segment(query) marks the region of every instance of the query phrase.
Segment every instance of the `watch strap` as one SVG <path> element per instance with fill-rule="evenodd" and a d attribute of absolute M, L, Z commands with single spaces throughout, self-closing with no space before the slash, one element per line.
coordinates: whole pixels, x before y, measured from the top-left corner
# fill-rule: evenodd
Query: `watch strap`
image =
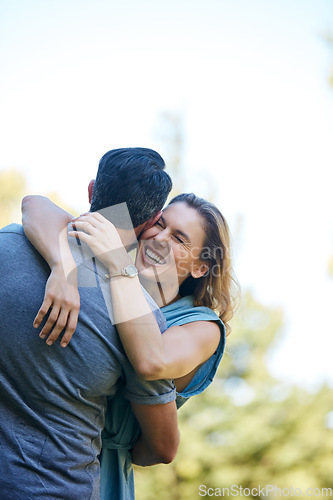
<path fill-rule="evenodd" d="M 116 277 L 123 276 L 132 278 L 138 275 L 138 271 L 134 265 L 132 264 L 131 264 L 117 271 L 115 271 L 111 273 L 105 274 L 105 277 L 109 279 Z"/>

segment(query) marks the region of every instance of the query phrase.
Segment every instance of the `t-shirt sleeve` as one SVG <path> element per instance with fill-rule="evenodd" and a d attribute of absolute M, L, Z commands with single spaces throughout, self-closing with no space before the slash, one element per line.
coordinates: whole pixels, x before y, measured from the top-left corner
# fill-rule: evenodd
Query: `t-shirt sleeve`
<path fill-rule="evenodd" d="M 176 399 L 176 389 L 173 380 L 166 380 L 148 381 L 138 376 L 130 363 L 129 362 L 123 365 L 124 378 L 123 395 L 132 402 L 139 404 L 147 405 L 166 404 Z"/>

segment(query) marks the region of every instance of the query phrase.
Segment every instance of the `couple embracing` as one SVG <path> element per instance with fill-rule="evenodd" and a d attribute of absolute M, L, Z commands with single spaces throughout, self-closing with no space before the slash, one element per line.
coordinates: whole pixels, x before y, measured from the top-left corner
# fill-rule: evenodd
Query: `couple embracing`
<path fill-rule="evenodd" d="M 144 148 L 125 148 L 109 151 L 100 159 L 96 180 L 88 184 L 90 211 L 76 219 L 44 197 L 29 196 L 22 201 L 23 225 L 12 224 L 0 230 L 0 488 L 2 500 L 58 499 L 67 500 L 129 500 L 134 498 L 133 463 L 142 466 L 171 462 L 175 456 L 179 442 L 176 410 L 191 397 L 202 392 L 212 381 L 223 354 L 226 336 L 230 330 L 228 323 L 234 312 L 235 300 L 228 226 L 220 211 L 212 204 L 192 194 L 179 194 L 162 210 L 172 186 L 162 158 L 155 151 Z"/>

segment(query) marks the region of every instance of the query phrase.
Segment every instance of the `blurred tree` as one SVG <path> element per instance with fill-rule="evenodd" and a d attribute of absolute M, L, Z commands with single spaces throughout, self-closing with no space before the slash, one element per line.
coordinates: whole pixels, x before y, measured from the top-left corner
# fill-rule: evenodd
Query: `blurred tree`
<path fill-rule="evenodd" d="M 173 111 L 169 110 L 161 113 L 158 117 L 154 127 L 153 134 L 159 144 L 158 150 L 161 151 L 162 155 L 165 160 L 168 173 L 171 175 L 173 182 L 173 188 L 170 194 L 169 199 L 177 195 L 181 192 L 197 192 L 198 180 L 200 178 L 200 195 L 211 201 L 213 201 L 217 194 L 216 180 L 207 169 L 205 164 L 200 170 L 196 170 L 193 176 L 193 169 L 185 167 L 186 145 L 185 114 L 180 111 Z"/>
<path fill-rule="evenodd" d="M 26 181 L 24 175 L 20 172 L 14 169 L 0 171 L 0 228 L 12 222 L 20 222 L 21 220 L 20 203 L 26 188 Z"/>
<path fill-rule="evenodd" d="M 14 169 L 9 169 L 7 170 L 0 171 L 0 228 L 12 222 L 21 223 L 21 201 L 23 197 L 28 194 L 27 183 L 24 174 Z M 77 211 L 64 202 L 59 194 L 55 192 L 49 192 L 44 195 L 48 197 L 55 203 L 74 215 L 79 215 Z"/>
<path fill-rule="evenodd" d="M 203 394 L 190 400 L 179 412 L 179 422 L 181 433 L 181 445 L 177 456 L 173 464 L 156 466 L 149 468 L 135 468 L 137 500 L 191 500 L 199 497 L 199 485 L 215 488 L 230 488 L 234 485 L 250 488 L 268 485 L 275 485 L 280 488 L 301 488 L 304 496 L 307 488 L 333 488 L 332 472 L 333 426 L 333 391 L 324 385 L 317 393 L 309 393 L 297 387 L 283 383 L 272 376 L 267 369 L 269 357 L 282 336 L 283 326 L 283 312 L 279 309 L 269 308 L 257 302 L 251 292 L 247 291 L 243 295 L 241 305 L 233 321 L 233 331 L 227 340 L 227 349 L 214 382 Z M 167 113 L 160 116 L 160 130 L 168 130 L 165 142 L 166 147 L 171 149 L 171 154 L 163 152 L 173 177 L 176 191 L 182 192 L 181 180 L 185 178 L 181 173 L 184 144 L 181 119 Z"/>
<path fill-rule="evenodd" d="M 227 350 L 217 376 L 212 386 L 200 396 L 191 399 L 180 411 L 181 445 L 175 461 L 169 465 L 162 465 L 146 469 L 136 467 L 137 500 L 191 500 L 198 497 L 200 484 L 215 488 L 230 488 L 233 484 L 246 488 L 255 488 L 271 484 L 281 488 L 316 488 L 333 487 L 332 473 L 333 423 L 333 392 L 327 387 L 322 387 L 318 393 L 310 394 L 303 390 L 282 383 L 270 375 L 266 366 L 269 352 L 281 336 L 283 324 L 282 310 L 267 308 L 255 301 L 252 294 L 248 292 L 244 295 L 240 309 L 233 323 L 233 331 L 228 339 Z"/>
<path fill-rule="evenodd" d="M 328 266 L 328 272 L 330 276 L 333 276 L 333 253 L 329 259 Z"/>
<path fill-rule="evenodd" d="M 333 54 L 333 36 L 329 33 L 327 33 L 324 37 L 324 38 L 328 44 Z M 333 253 L 332 253 L 329 259 L 328 266 L 328 272 L 330 276 L 333 276 Z M 332 88 L 333 88 L 333 69 L 332 67 L 330 72 L 329 79 L 329 83 Z"/>
<path fill-rule="evenodd" d="M 324 39 L 327 43 L 332 52 L 333 50 L 333 35 L 329 32 L 328 32 L 324 35 Z M 330 86 L 333 87 L 333 68 L 331 68 L 330 73 L 328 78 Z"/>
<path fill-rule="evenodd" d="M 79 216 L 80 212 L 72 207 L 71 205 L 67 204 L 57 192 L 51 191 L 52 192 L 48 192 L 45 196 L 47 196 L 51 201 L 65 210 L 74 216 Z"/>
<path fill-rule="evenodd" d="M 184 166 L 184 149 L 185 145 L 184 120 L 182 113 L 175 111 L 163 111 L 158 117 L 154 129 L 154 135 L 161 144 L 161 149 L 162 155 L 165 160 L 167 170 L 173 181 L 173 188 L 169 196 L 172 198 L 180 193 L 180 187 L 186 185 Z"/>

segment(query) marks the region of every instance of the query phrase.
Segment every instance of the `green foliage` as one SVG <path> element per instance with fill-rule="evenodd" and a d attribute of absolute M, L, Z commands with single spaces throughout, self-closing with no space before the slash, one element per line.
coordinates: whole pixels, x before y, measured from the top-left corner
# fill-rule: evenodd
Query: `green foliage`
<path fill-rule="evenodd" d="M 22 218 L 21 215 L 21 201 L 24 195 L 28 194 L 26 178 L 22 173 L 14 169 L 0 171 L 0 228 L 11 223 L 21 223 Z M 73 208 L 65 204 L 57 192 L 51 192 L 44 195 L 48 197 L 55 203 L 74 215 L 80 215 Z"/>
<path fill-rule="evenodd" d="M 326 42 L 328 45 L 332 53 L 333 51 L 333 35 L 329 32 L 323 37 Z M 330 86 L 333 87 L 333 69 L 331 69 L 330 73 L 328 78 Z"/>
<path fill-rule="evenodd" d="M 333 254 L 332 254 L 329 260 L 328 265 L 328 272 L 330 276 L 333 276 Z"/>
<path fill-rule="evenodd" d="M 71 205 L 67 204 L 57 192 L 51 191 L 52 192 L 48 192 L 45 196 L 46 196 L 55 204 L 59 206 L 74 216 L 79 216 L 80 212 L 76 209 L 74 209 Z"/>
<path fill-rule="evenodd" d="M 23 174 L 13 169 L 0 172 L 0 228 L 12 222 L 20 222 L 21 218 L 20 211 L 20 204 L 26 185 L 25 179 Z"/>
<path fill-rule="evenodd" d="M 329 259 L 328 266 L 328 272 L 330 276 L 333 276 L 333 253 Z M 327 43 L 328 43 L 331 50 L 333 53 L 333 36 L 329 34 L 327 34 L 325 38 Z M 329 77 L 329 83 L 332 88 L 333 88 L 333 69 L 331 69 Z"/>
<path fill-rule="evenodd" d="M 227 349 L 214 383 L 201 395 L 190 400 L 179 412 L 181 443 L 177 457 L 172 464 L 143 469 L 135 467 L 137 500 L 191 500 L 199 497 L 199 486 L 203 484 L 215 488 L 226 488 L 235 485 L 252 488 L 269 485 L 285 488 L 333 487 L 332 475 L 333 425 L 328 418 L 333 408 L 332 390 L 324 386 L 317 393 L 313 394 L 274 379 L 267 370 L 267 353 L 282 336 L 283 316 L 281 309 L 270 309 L 255 301 L 252 294 L 248 292 L 243 297 L 241 305 L 233 323 L 233 330 L 227 342 Z"/>

